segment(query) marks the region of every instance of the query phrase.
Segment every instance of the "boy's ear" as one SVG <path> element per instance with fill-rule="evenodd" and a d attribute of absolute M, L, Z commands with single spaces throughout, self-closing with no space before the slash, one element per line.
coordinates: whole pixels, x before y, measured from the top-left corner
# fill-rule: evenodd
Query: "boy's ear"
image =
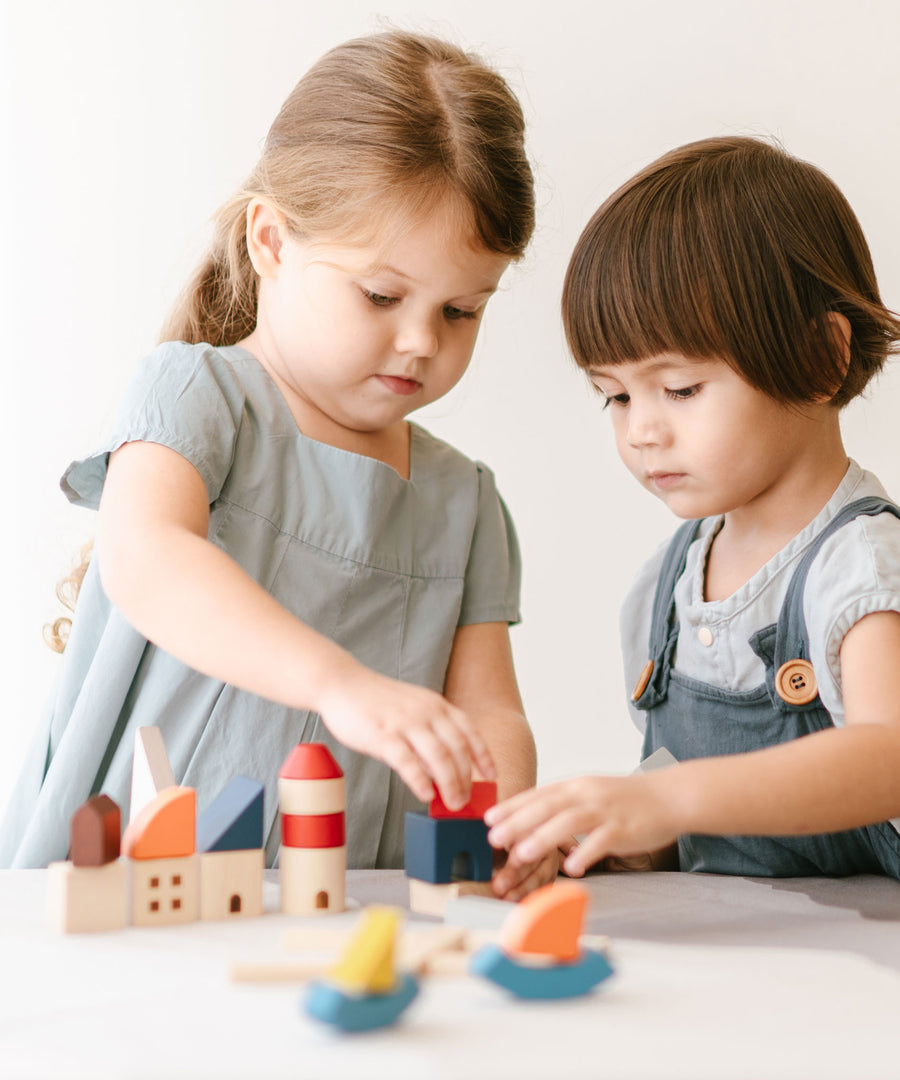
<path fill-rule="evenodd" d="M 283 240 L 283 232 L 286 227 L 285 220 L 282 214 L 269 204 L 254 197 L 247 206 L 246 237 L 249 256 L 254 269 L 260 278 L 271 277 L 276 274 L 281 263 L 280 257 Z"/>
<path fill-rule="evenodd" d="M 839 378 L 832 391 L 822 394 L 822 401 L 830 401 L 840 388 L 846 375 L 850 363 L 852 330 L 850 322 L 844 314 L 834 311 L 825 312 L 819 331 L 820 337 L 824 338 L 827 346 L 826 356 L 830 357 L 837 356 L 839 364 Z"/>

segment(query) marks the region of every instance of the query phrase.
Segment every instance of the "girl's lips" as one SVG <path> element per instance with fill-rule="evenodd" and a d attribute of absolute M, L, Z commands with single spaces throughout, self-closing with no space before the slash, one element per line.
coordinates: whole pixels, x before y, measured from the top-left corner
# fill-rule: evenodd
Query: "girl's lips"
<path fill-rule="evenodd" d="M 408 396 L 417 392 L 421 385 L 417 380 L 397 376 L 385 375 L 379 375 L 377 379 L 392 392 L 404 396 Z"/>

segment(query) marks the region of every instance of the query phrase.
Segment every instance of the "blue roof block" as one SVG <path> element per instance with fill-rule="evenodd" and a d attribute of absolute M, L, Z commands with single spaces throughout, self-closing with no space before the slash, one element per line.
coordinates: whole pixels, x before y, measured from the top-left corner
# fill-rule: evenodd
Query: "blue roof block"
<path fill-rule="evenodd" d="M 239 775 L 231 780 L 216 799 L 198 816 L 196 830 L 196 849 L 198 853 L 246 850 L 262 848 L 264 823 L 263 807 L 264 788 L 261 783 Z"/>

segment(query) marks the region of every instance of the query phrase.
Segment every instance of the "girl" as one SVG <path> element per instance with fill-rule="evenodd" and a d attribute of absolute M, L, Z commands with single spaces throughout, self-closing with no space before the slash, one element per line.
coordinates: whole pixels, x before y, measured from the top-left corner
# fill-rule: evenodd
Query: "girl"
<path fill-rule="evenodd" d="M 391 32 L 345 43 L 328 54 L 298 83 L 271 127 L 260 162 L 242 190 L 218 214 L 215 241 L 165 330 L 166 342 L 145 361 L 121 407 L 112 437 L 95 454 L 70 466 L 61 482 L 70 501 L 99 510 L 96 559 L 87 571 L 58 689 L 22 776 L 2 838 L 0 863 L 32 867 L 66 855 L 68 818 L 81 800 L 102 789 L 127 811 L 134 732 L 140 724 L 161 726 L 177 781 L 196 788 L 201 808 L 239 771 L 266 783 L 269 866 L 278 850 L 276 779 L 278 767 L 297 740 L 329 742 L 347 775 L 348 866 L 401 866 L 403 813 L 433 795 L 432 779 L 452 806 L 466 801 L 473 766 L 510 794 L 533 782 L 534 749 L 516 689 L 506 627 L 518 618 L 519 560 L 514 531 L 488 471 L 404 420 L 408 413 L 444 395 L 464 375 L 487 302 L 510 261 L 520 258 L 533 230 L 533 191 L 520 106 L 503 80 L 474 58 L 436 39 Z M 505 874 L 500 892 L 556 870 L 551 859 L 533 873 Z"/>
<path fill-rule="evenodd" d="M 681 869 L 752 875 L 886 873 L 900 878 L 900 836 L 888 819 L 900 815 L 900 702 L 895 683 L 900 651 L 900 515 L 875 478 L 847 458 L 840 436 L 840 409 L 862 391 L 900 339 L 900 321 L 881 304 L 867 246 L 856 218 L 832 182 L 812 166 L 754 138 L 717 138 L 668 153 L 618 190 L 596 213 L 576 245 L 564 284 L 563 311 L 569 347 L 609 407 L 620 457 L 640 482 L 687 522 L 640 572 L 623 607 L 622 628 L 626 671 L 647 757 L 664 746 L 679 763 L 626 778 L 582 777 L 516 796 L 489 811 L 492 843 L 512 847 L 511 860 L 531 860 L 586 833 L 563 866 L 576 875 L 603 858 L 640 866 L 658 865 L 675 840 Z"/>

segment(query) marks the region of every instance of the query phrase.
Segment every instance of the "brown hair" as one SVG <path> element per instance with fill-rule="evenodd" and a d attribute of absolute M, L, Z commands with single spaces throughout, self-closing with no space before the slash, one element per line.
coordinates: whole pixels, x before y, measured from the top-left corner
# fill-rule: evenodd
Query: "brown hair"
<path fill-rule="evenodd" d="M 450 204 L 468 231 L 469 242 L 514 259 L 521 258 L 534 230 L 534 184 L 524 145 L 524 121 L 521 106 L 503 78 L 475 56 L 437 38 L 396 31 L 351 40 L 331 50 L 307 72 L 288 97 L 269 130 L 261 158 L 241 190 L 216 213 L 213 243 L 170 314 L 161 338 L 222 346 L 239 342 L 256 328 L 258 280 L 250 261 L 246 239 L 246 211 L 251 198 L 261 198 L 281 211 L 294 235 L 364 243 L 382 239 L 385 227 L 398 231 L 414 226 L 439 206 Z M 61 601 L 72 610 L 90 558 L 89 546 L 71 574 L 56 589 Z M 45 639 L 58 653 L 64 650 L 71 620 L 64 616 L 44 628 Z"/>
<path fill-rule="evenodd" d="M 615 191 L 595 213 L 576 244 L 565 278 L 562 307 L 566 339 L 577 363 L 584 368 L 626 362 L 670 351 L 697 358 L 720 357 L 752 385 L 782 403 L 804 403 L 826 394 L 839 407 L 858 396 L 900 340 L 900 320 L 881 302 L 869 250 L 857 218 L 839 189 L 823 172 L 774 145 L 751 137 L 723 137 L 694 142 L 665 154 Z M 834 311 L 848 318 L 852 332 L 848 365 L 845 347 L 827 316 Z"/>
<path fill-rule="evenodd" d="M 389 221 L 397 229 L 413 225 L 447 199 L 465 216 L 472 242 L 514 259 L 522 257 L 534 227 L 533 178 L 524 147 L 524 121 L 520 105 L 501 76 L 461 49 L 435 38 L 394 31 L 351 40 L 331 50 L 306 73 L 284 103 L 269 132 L 259 162 L 241 190 L 216 213 L 214 242 L 165 325 L 163 338 L 228 346 L 249 335 L 256 328 L 257 278 L 249 259 L 246 241 L 246 211 L 251 198 L 261 198 L 281 211 L 294 235 L 369 243 Z"/>

